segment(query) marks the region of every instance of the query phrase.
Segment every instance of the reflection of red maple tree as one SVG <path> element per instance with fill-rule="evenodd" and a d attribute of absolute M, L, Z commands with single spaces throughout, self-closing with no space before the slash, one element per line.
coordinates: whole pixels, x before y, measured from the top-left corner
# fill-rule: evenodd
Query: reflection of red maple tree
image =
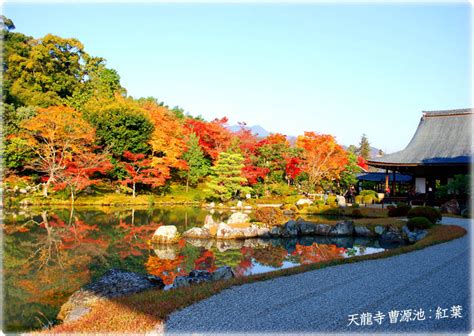
<path fill-rule="evenodd" d="M 145 267 L 148 273 L 160 277 L 166 285 L 172 284 L 177 276 L 186 275 L 187 273 L 184 267 L 184 256 L 178 256 L 174 259 L 162 259 L 156 256 L 150 255 L 145 263 Z"/>
<path fill-rule="evenodd" d="M 121 218 L 118 227 L 125 232 L 124 236 L 121 239 L 117 246 L 119 250 L 119 255 L 121 259 L 125 259 L 129 256 L 138 256 L 143 255 L 143 251 L 150 249 L 147 242 L 152 235 L 152 233 L 162 224 L 157 224 L 152 221 L 147 224 L 136 226 L 133 224 L 129 224 L 124 221 Z"/>
<path fill-rule="evenodd" d="M 296 249 L 291 255 L 297 256 L 301 264 L 305 264 L 314 263 L 336 259 L 341 259 L 346 251 L 346 248 L 339 248 L 335 245 L 320 244 L 314 243 L 309 246 L 305 246 L 297 244 Z"/>
<path fill-rule="evenodd" d="M 201 255 L 201 256 L 194 261 L 195 269 L 200 270 L 205 270 L 210 272 L 214 272 L 217 269 L 215 265 L 216 258 L 213 252 L 208 250 L 205 250 Z"/>

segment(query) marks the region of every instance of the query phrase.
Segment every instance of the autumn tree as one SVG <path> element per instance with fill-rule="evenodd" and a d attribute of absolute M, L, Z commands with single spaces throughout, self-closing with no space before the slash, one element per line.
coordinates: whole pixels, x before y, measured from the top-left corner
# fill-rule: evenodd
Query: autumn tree
<path fill-rule="evenodd" d="M 337 144 L 333 136 L 329 135 L 320 135 L 313 132 L 305 132 L 304 136 L 299 136 L 297 139 L 296 145 L 303 150 L 303 155 L 301 163 L 301 169 L 308 174 L 309 182 L 310 186 L 314 188 L 321 188 L 323 180 L 331 181 L 339 178 L 340 174 L 344 169 L 347 162 L 347 155 L 343 148 Z"/>
<path fill-rule="evenodd" d="M 106 152 L 97 154 L 89 151 L 84 151 L 74 154 L 68 159 L 64 160 L 64 169 L 57 172 L 55 188 L 59 190 L 68 188 L 70 192 L 71 202 L 73 206 L 77 194 L 81 191 L 92 185 L 97 184 L 100 180 L 94 177 L 99 174 L 105 175 L 113 167 Z"/>
<path fill-rule="evenodd" d="M 147 143 L 150 145 L 153 159 L 153 166 L 163 170 L 172 168 L 181 169 L 186 169 L 186 163 L 182 156 L 186 148 L 185 137 L 185 130 L 182 124 L 167 107 L 159 105 L 152 101 L 148 100 L 141 104 L 149 119 L 153 125 L 153 130 Z"/>
<path fill-rule="evenodd" d="M 221 200 L 222 201 L 227 201 L 235 197 L 240 193 L 245 194 L 250 192 L 251 188 L 241 185 L 247 181 L 242 175 L 242 169 L 244 166 L 244 159 L 241 154 L 229 152 L 220 152 L 214 166 L 211 168 L 213 174 L 207 186 L 209 195 L 209 197 Z"/>
<path fill-rule="evenodd" d="M 226 127 L 228 119 L 224 117 L 220 119 L 215 119 L 211 122 L 207 122 L 202 120 L 191 118 L 186 119 L 185 127 L 190 131 L 194 132 L 199 138 L 199 143 L 205 154 L 214 161 L 216 160 L 220 152 L 227 150 L 231 142 L 232 136 L 231 132 Z"/>
<path fill-rule="evenodd" d="M 81 113 L 71 108 L 62 106 L 54 106 L 47 108 L 40 108 L 35 116 L 22 122 L 21 125 L 24 130 L 23 135 L 36 157 L 29 163 L 31 168 L 41 173 L 45 174 L 45 182 L 43 191 L 43 195 L 47 198 L 50 185 L 55 182 L 59 173 L 64 170 L 66 161 L 71 159 L 75 153 L 80 153 L 84 151 L 84 147 L 90 145 L 94 139 L 94 130 L 82 117 Z"/>
<path fill-rule="evenodd" d="M 359 164 L 361 157 L 356 156 L 353 152 L 347 152 L 347 162 L 344 169 L 340 174 L 339 182 L 336 187 L 339 191 L 340 194 L 344 194 L 349 188 L 357 183 L 357 174 L 363 171 Z"/>
<path fill-rule="evenodd" d="M 123 158 L 125 159 L 124 166 L 129 175 L 129 176 L 122 181 L 123 184 L 132 186 L 132 193 L 133 197 L 136 197 L 136 185 L 139 184 L 151 185 L 153 187 L 158 187 L 165 184 L 166 180 L 170 178 L 169 172 L 168 168 L 164 170 L 154 167 L 152 158 L 148 157 L 144 154 L 139 153 L 137 154 L 127 151 L 123 153 Z"/>
<path fill-rule="evenodd" d="M 187 148 L 183 155 L 183 159 L 187 162 L 187 168 L 184 172 L 186 180 L 186 192 L 188 192 L 189 184 L 194 185 L 198 183 L 200 179 L 206 175 L 210 169 L 209 160 L 205 158 L 204 154 L 199 144 L 199 139 L 195 133 L 191 133 L 188 140 L 186 144 Z"/>

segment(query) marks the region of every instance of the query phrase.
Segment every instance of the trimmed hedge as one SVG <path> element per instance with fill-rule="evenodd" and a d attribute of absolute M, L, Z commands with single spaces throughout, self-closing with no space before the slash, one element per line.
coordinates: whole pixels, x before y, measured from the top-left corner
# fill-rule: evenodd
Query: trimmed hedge
<path fill-rule="evenodd" d="M 410 231 L 412 231 L 416 229 L 425 230 L 432 227 L 434 224 L 428 219 L 424 217 L 414 217 L 410 219 L 409 219 L 407 223 L 407 227 L 408 227 Z"/>
<path fill-rule="evenodd" d="M 370 195 L 366 195 L 362 197 L 362 202 L 365 204 L 370 204 L 374 203 L 374 198 Z"/>
<path fill-rule="evenodd" d="M 424 217 L 428 219 L 431 223 L 436 224 L 436 222 L 441 220 L 442 218 L 440 211 L 432 207 L 428 207 L 422 206 L 424 207 L 415 207 L 408 211 L 407 217 L 409 218 L 420 217 Z"/>
<path fill-rule="evenodd" d="M 400 203 L 396 205 L 398 206 L 397 207 L 389 206 L 388 209 L 389 209 L 388 214 L 389 217 L 398 217 L 407 216 L 409 211 L 413 208 L 411 206 L 407 204 Z"/>

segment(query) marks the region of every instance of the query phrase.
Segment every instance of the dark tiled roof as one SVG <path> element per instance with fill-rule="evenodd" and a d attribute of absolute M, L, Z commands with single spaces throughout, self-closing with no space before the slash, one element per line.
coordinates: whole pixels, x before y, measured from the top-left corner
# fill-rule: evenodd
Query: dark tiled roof
<path fill-rule="evenodd" d="M 469 164 L 472 160 L 472 134 L 472 119 L 473 109 L 459 109 L 457 110 L 435 111 L 424 111 L 416 132 L 412 139 L 405 149 L 382 157 L 369 160 L 368 163 L 377 166 L 385 164 L 414 164 L 425 165 L 448 164 Z"/>
<path fill-rule="evenodd" d="M 357 179 L 361 181 L 382 182 L 384 182 L 386 174 L 383 172 L 370 172 L 368 173 L 363 173 L 357 174 Z M 398 182 L 408 182 L 412 181 L 413 177 L 409 175 L 397 173 L 396 174 L 395 180 Z M 389 172 L 389 182 L 392 182 L 393 178 L 393 174 Z"/>

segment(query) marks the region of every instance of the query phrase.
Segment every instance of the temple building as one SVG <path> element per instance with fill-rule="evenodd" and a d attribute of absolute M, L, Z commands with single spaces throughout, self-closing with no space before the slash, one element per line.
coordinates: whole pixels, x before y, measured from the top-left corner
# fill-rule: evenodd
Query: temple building
<path fill-rule="evenodd" d="M 412 188 L 420 196 L 435 192 L 437 186 L 444 185 L 457 174 L 469 174 L 472 157 L 472 119 L 473 109 L 459 109 L 455 110 L 433 111 L 424 111 L 415 134 L 406 148 L 400 151 L 377 158 L 373 158 L 366 163 L 371 166 L 385 170 L 385 182 L 386 188 L 391 181 L 391 196 L 397 196 L 396 183 L 396 172 L 412 176 Z M 393 175 L 389 182 L 389 174 Z"/>

